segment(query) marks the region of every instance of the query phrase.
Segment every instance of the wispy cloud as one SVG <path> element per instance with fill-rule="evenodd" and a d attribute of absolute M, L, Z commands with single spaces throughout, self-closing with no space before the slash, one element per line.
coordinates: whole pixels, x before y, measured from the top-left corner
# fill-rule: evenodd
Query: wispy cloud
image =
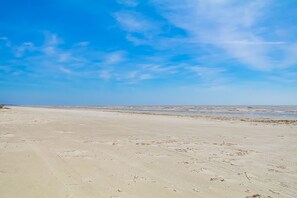
<path fill-rule="evenodd" d="M 150 20 L 145 17 L 140 13 L 133 11 L 121 11 L 114 14 L 114 16 L 115 18 L 122 28 L 129 32 L 147 33 L 148 32 L 155 30 L 155 26 L 154 25 Z"/>
<path fill-rule="evenodd" d="M 76 43 L 69 47 L 65 47 L 64 42 L 58 35 L 46 32 L 44 42 L 40 45 L 35 44 L 32 42 L 25 42 L 19 45 L 13 45 L 9 48 L 12 54 L 11 64 L 7 66 L 2 66 L 1 70 L 8 72 L 14 72 L 22 70 L 28 70 L 32 75 L 47 76 L 64 76 L 74 77 L 102 79 L 105 80 L 124 81 L 128 83 L 135 83 L 146 80 L 157 78 L 161 78 L 173 74 L 177 72 L 177 67 L 165 65 L 163 63 L 155 64 L 161 60 L 159 59 L 155 60 L 145 56 L 139 57 L 135 60 L 122 50 L 108 51 L 101 51 L 90 46 L 91 44 L 85 41 Z M 147 60 L 151 64 L 144 64 Z M 17 73 L 20 75 L 23 73 Z"/>
<path fill-rule="evenodd" d="M 16 70 L 28 70 L 32 74 L 37 74 L 41 76 L 52 75 L 70 75 L 68 76 L 75 75 L 83 76 L 92 72 L 92 65 L 105 62 L 106 53 L 100 53 L 101 59 L 96 57 L 97 58 L 97 62 L 91 60 L 89 56 L 91 55 L 94 60 L 95 56 L 99 53 L 95 53 L 92 49 L 87 48 L 86 49 L 87 45 L 80 42 L 71 47 L 67 47 L 63 46 L 64 41 L 55 34 L 46 31 L 44 41 L 41 45 L 37 45 L 32 42 L 25 42 L 19 45 L 11 45 L 6 51 L 11 51 L 10 65 L 6 68 L 12 72 Z M 88 65 L 90 67 L 85 67 Z"/>
<path fill-rule="evenodd" d="M 57 54 L 57 49 L 58 51 L 57 47 L 62 44 L 63 44 L 63 40 L 62 40 L 55 34 L 51 34 L 53 33 L 46 32 L 45 35 L 46 37 L 45 38 L 44 45 L 42 47 L 43 52 L 48 55 L 53 55 Z"/>
<path fill-rule="evenodd" d="M 175 73 L 169 68 L 167 69 L 166 67 L 158 65 L 142 65 L 141 63 L 134 65 L 135 63 L 131 64 L 126 64 L 124 68 L 121 66 L 119 66 L 115 68 L 110 68 L 110 67 L 100 71 L 99 73 L 99 77 L 106 80 L 109 80 L 124 81 L 128 83 L 137 83 L 141 81 L 153 79 L 159 79 L 167 77 Z"/>
<path fill-rule="evenodd" d="M 212 87 L 224 87 L 226 83 L 227 85 L 232 79 L 232 77 L 228 74 L 226 69 L 219 67 L 215 67 L 195 66 L 189 66 L 185 68 L 190 72 L 194 72 L 201 81 L 200 84 L 201 85 L 211 88 Z"/>
<path fill-rule="evenodd" d="M 129 11 L 121 11 L 114 13 L 114 17 L 121 28 L 127 32 L 127 34 L 126 38 L 130 41 L 137 45 L 149 44 L 147 45 L 149 45 L 153 38 L 160 33 L 160 27 L 159 23 L 140 13 L 135 11 Z"/>
<path fill-rule="evenodd" d="M 172 24 L 187 31 L 189 36 L 187 40 L 196 45 L 209 44 L 220 49 L 224 50 L 226 56 L 234 59 L 250 68 L 262 71 L 290 67 L 297 64 L 297 58 L 292 56 L 296 52 L 296 48 L 295 44 L 285 40 L 277 34 L 272 34 L 278 30 L 273 29 L 267 29 L 262 23 L 269 18 L 269 11 L 272 1 L 263 1 L 259 0 L 253 1 L 215 0 L 204 1 L 202 0 L 188 0 L 182 1 L 174 0 L 166 1 L 152 1 L 162 15 Z M 275 53 L 281 54 L 282 57 L 274 56 Z"/>

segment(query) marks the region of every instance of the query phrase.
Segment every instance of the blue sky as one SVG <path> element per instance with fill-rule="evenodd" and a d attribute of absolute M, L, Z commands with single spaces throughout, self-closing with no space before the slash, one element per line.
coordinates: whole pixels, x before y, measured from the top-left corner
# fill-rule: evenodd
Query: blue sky
<path fill-rule="evenodd" d="M 133 105 L 218 104 L 297 104 L 297 2 L 293 0 L 280 1 L 276 0 L 254 0 L 250 1 L 234 0 L 150 0 L 144 1 L 124 0 L 11 0 L 1 1 L 0 14 L 0 103 L 27 105 Z"/>

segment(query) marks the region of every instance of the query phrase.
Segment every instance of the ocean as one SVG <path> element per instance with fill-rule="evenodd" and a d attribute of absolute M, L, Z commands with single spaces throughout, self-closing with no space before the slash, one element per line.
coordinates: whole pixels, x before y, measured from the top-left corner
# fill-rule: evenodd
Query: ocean
<path fill-rule="evenodd" d="M 250 105 L 252 106 L 109 106 L 91 107 L 95 108 L 112 111 L 126 112 L 145 113 L 169 114 L 178 115 L 196 115 L 217 116 L 243 117 L 250 118 L 256 118 L 279 119 L 297 119 L 297 106 L 267 106 L 269 105 L 261 106 L 256 106 Z"/>

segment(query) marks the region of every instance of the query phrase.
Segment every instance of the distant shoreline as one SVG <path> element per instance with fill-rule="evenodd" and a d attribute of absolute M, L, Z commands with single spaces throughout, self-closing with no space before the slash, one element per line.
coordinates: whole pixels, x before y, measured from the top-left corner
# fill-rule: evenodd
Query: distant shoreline
<path fill-rule="evenodd" d="M 22 107 L 28 107 L 58 109 L 69 109 L 67 110 L 76 109 L 97 110 L 105 112 L 126 113 L 130 114 L 149 115 L 171 116 L 180 117 L 186 117 L 196 119 L 205 119 L 221 121 L 231 121 L 248 122 L 256 124 L 262 124 L 285 125 L 290 125 L 297 126 L 297 110 L 293 110 L 296 111 L 296 118 L 284 117 L 286 118 L 278 117 L 258 117 L 251 114 L 247 117 L 245 114 L 232 116 L 233 115 L 224 115 L 223 113 L 219 114 L 211 113 L 202 113 L 198 114 L 192 113 L 187 113 L 176 111 L 163 111 L 151 109 L 149 108 L 171 107 L 169 108 L 180 107 L 205 107 L 216 108 L 229 107 L 233 108 L 238 107 L 242 108 L 243 107 L 247 108 L 254 107 L 264 107 L 262 106 L 195 106 L 190 106 L 19 106 Z M 284 107 L 292 107 L 297 109 L 297 106 L 281 106 Z M 278 106 L 267 106 L 265 107 L 280 107 Z"/>

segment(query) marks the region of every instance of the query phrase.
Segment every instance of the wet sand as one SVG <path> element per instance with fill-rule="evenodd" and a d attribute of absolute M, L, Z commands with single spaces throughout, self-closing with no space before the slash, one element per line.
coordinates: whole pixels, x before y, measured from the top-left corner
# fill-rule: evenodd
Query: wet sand
<path fill-rule="evenodd" d="M 297 126 L 290 124 L 267 123 L 218 119 L 211 119 L 200 117 L 192 117 L 109 112 L 91 109 L 66 109 L 22 107 L 11 107 L 0 111 L 0 197 L 119 197 L 228 197 L 232 198 L 247 197 L 297 197 Z"/>

